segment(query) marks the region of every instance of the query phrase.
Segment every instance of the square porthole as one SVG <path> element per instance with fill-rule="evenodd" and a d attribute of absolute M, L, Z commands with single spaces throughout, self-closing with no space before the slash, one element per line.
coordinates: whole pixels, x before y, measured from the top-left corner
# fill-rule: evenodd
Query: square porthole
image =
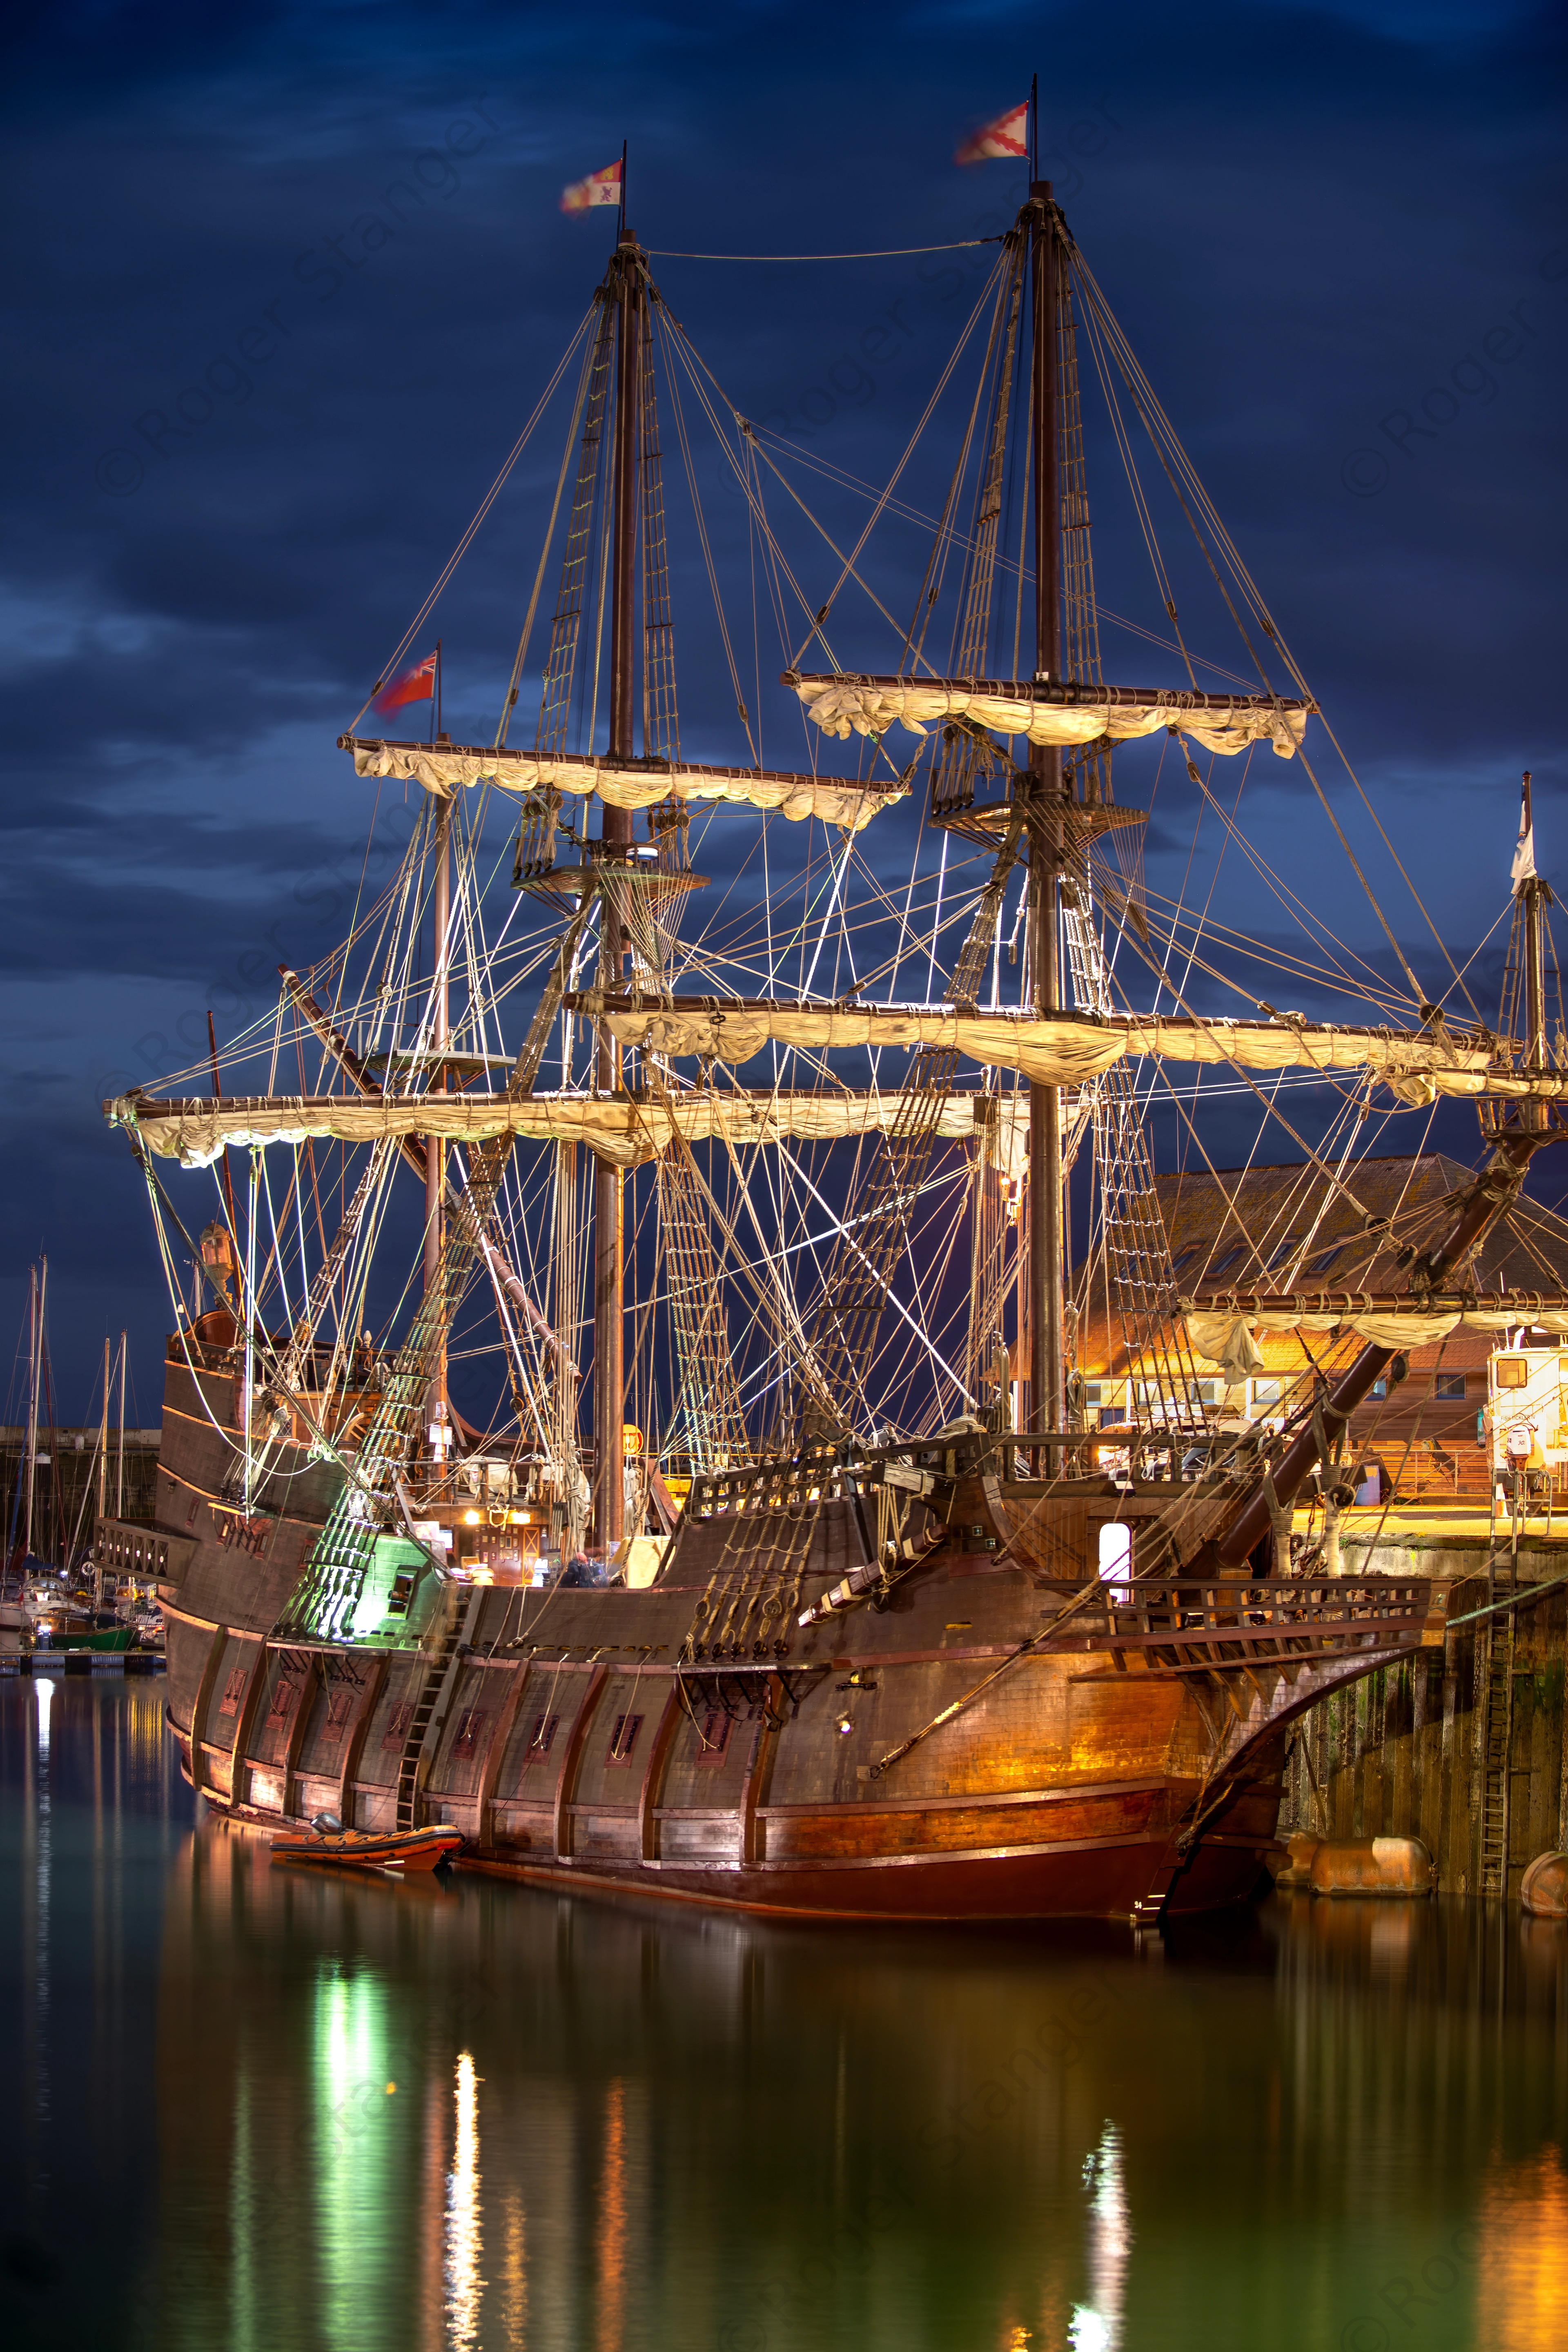
<path fill-rule="evenodd" d="M 483 1727 L 488 1718 L 488 1710 L 483 1708 L 468 1708 L 462 1713 L 456 1727 L 451 1751 L 454 1759 L 470 1759 L 476 1755 Z"/>
<path fill-rule="evenodd" d="M 707 1710 L 698 1709 L 694 1718 L 698 1739 L 698 1747 L 695 1760 L 698 1766 L 708 1769 L 718 1769 L 725 1760 L 733 1728 L 734 1718 L 722 1708 L 714 1707 Z"/>
<path fill-rule="evenodd" d="M 280 1676 L 273 1691 L 268 1718 L 268 1725 L 276 1728 L 286 1723 L 292 1713 L 299 1692 L 299 1685 L 288 1676 Z"/>
<path fill-rule="evenodd" d="M 625 1714 L 616 1717 L 606 1758 L 607 1763 L 616 1766 L 629 1766 L 643 1720 L 641 1714 Z"/>
<path fill-rule="evenodd" d="M 327 1715 L 321 1727 L 321 1739 L 327 1744 L 342 1744 L 354 1709 L 357 1693 L 351 1689 L 338 1688 L 329 1694 Z"/>
<path fill-rule="evenodd" d="M 531 1727 L 524 1755 L 524 1769 L 542 1763 L 548 1756 L 559 1725 L 559 1716 L 541 1713 L 535 1716 Z"/>

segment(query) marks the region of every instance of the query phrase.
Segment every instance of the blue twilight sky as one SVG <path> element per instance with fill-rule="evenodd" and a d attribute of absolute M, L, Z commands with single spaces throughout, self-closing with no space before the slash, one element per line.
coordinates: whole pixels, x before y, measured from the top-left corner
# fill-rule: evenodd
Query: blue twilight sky
<path fill-rule="evenodd" d="M 1568 317 L 1561 18 L 1507 0 L 1167 6 L 1008 5 L 648 6 L 174 5 L 62 0 L 12 7 L 5 30 L 5 517 L 0 541 L 0 659 L 5 674 L 2 1349 L 9 1350 L 31 1255 L 49 1250 L 64 1416 L 81 1417 L 101 1332 L 130 1327 L 142 1417 L 152 1416 L 165 1309 L 136 1171 L 96 1114 L 101 1093 L 190 1061 L 208 1004 L 229 1031 L 264 1009 L 279 956 L 308 962 L 331 943 L 363 850 L 367 799 L 333 748 L 524 418 L 603 269 L 612 215 L 561 216 L 558 190 L 632 142 L 631 219 L 650 247 L 769 253 L 914 247 L 964 236 L 1022 193 L 1011 165 L 954 169 L 957 140 L 1040 80 L 1047 169 L 1086 252 L 1413 873 L 1436 929 L 1461 963 L 1503 908 L 1520 769 L 1535 772 L 1542 870 L 1563 872 L 1563 415 Z M 668 301 L 736 403 L 855 473 L 885 475 L 934 382 L 970 283 L 940 257 L 754 272 L 676 259 L 656 265 Z M 552 428 L 442 611 L 454 733 L 493 725 L 560 444 Z M 1290 884 L 1386 968 L 1374 921 L 1296 768 L 1271 762 L 1248 801 L 1254 833 Z M 1442 985 L 1434 939 L 1363 822 L 1355 836 L 1425 987 Z M 1152 880 L 1181 886 L 1197 803 L 1167 780 L 1149 845 Z M 703 719 L 701 654 L 685 684 L 689 751 L 732 755 L 721 695 Z M 882 576 L 901 605 L 921 561 L 914 535 L 890 541 Z M 1107 643 L 1110 673 L 1152 683 L 1151 648 Z M 1121 611 L 1147 591 L 1110 551 L 1101 592 Z M 1468 1160 L 1475 1126 L 1454 1111 L 1431 1134 Z M 1417 1148 L 1425 1118 L 1391 1127 L 1383 1149 Z M 1534 1189 L 1550 1202 L 1568 1187 L 1547 1162 Z M 783 695 L 763 713 L 786 755 Z"/>

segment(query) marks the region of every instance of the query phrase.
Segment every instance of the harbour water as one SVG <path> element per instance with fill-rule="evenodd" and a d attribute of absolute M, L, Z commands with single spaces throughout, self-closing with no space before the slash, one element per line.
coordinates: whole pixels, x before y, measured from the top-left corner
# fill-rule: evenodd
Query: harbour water
<path fill-rule="evenodd" d="M 154 2347 L 593 2352 L 1137 2352 L 1165 2347 L 1516 2351 L 1568 2341 L 1568 1930 L 1495 1905 L 1279 1899 L 1160 1940 L 1099 1927 L 1066 1934 L 798 1929 L 681 1906 L 593 1901 L 462 1876 L 420 1888 L 271 1864 L 266 1841 L 210 1818 L 177 1779 L 156 1681 L 51 1678 L 0 1683 L 0 1863 L 5 1891 L 0 2032 L 10 2117 L 0 2145 L 0 2339 L 16 2347 Z"/>

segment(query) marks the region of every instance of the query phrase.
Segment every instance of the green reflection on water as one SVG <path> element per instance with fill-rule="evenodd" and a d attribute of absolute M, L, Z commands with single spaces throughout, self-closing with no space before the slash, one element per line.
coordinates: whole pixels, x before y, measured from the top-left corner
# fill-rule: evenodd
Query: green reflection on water
<path fill-rule="evenodd" d="M 345 1974 L 337 1963 L 326 1963 L 315 1980 L 311 2035 L 314 2184 L 313 2209 L 321 2310 L 328 2341 L 344 2341 L 378 2285 L 384 2253 L 383 2241 L 392 2211 L 394 2100 L 386 2088 L 390 2063 L 385 1987 L 368 1969 Z"/>

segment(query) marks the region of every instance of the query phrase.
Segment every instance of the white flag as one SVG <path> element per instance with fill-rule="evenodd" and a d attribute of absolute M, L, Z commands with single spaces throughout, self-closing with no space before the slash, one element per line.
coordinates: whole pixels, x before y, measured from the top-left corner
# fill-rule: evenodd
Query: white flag
<path fill-rule="evenodd" d="M 1536 878 L 1536 869 L 1533 852 L 1533 826 L 1527 795 L 1521 795 L 1521 829 L 1510 869 L 1510 878 L 1514 896 L 1526 880 Z"/>
<path fill-rule="evenodd" d="M 955 153 L 954 162 L 963 165 L 994 159 L 1027 160 L 1027 100 L 975 132 Z"/>

